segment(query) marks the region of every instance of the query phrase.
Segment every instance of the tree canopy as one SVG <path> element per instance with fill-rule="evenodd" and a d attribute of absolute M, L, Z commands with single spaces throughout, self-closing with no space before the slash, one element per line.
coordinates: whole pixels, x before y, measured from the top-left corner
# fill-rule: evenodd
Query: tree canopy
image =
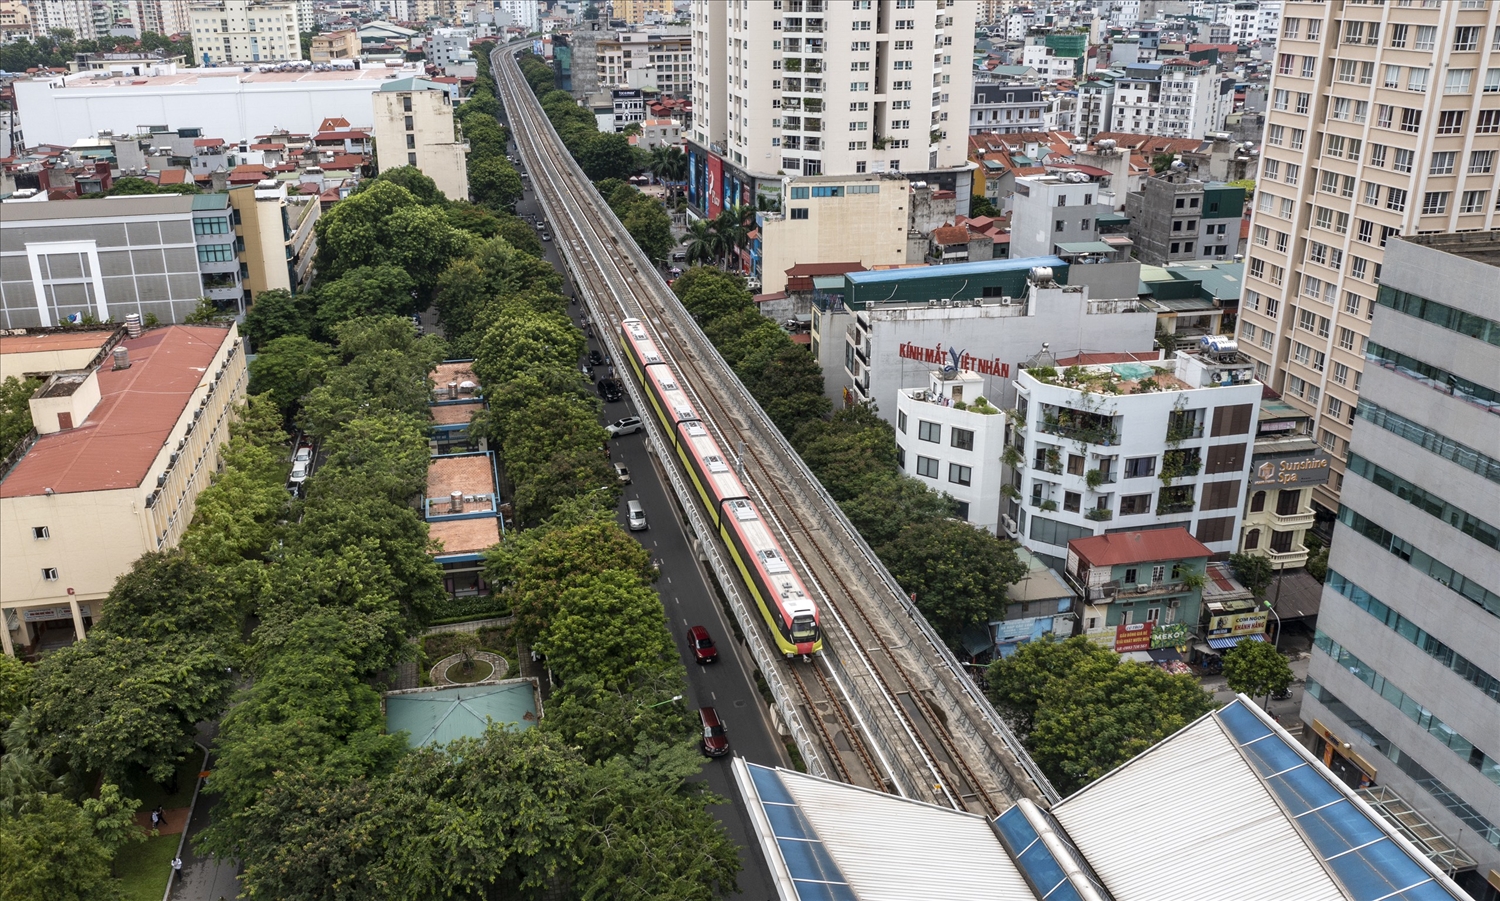
<path fill-rule="evenodd" d="M 1231 690 L 1253 698 L 1283 692 L 1291 685 L 1294 677 L 1286 658 L 1269 642 L 1242 640 L 1226 652 L 1223 659 L 1223 672 L 1226 683 Z"/>
<path fill-rule="evenodd" d="M 1017 731 L 1030 754 L 1060 793 L 1068 795 L 1215 708 L 1212 697 L 1189 675 L 1169 675 L 1157 667 L 1122 660 L 1115 653 L 1081 636 L 1061 640 L 1050 637 L 1022 644 L 1015 654 L 992 663 L 987 674 L 989 698 Z"/>

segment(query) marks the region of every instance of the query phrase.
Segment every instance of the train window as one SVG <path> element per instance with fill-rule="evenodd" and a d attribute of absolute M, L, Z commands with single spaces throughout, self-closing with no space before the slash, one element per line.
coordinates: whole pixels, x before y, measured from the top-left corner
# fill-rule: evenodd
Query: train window
<path fill-rule="evenodd" d="M 941 424 L 919 420 L 919 438 L 924 441 L 939 443 L 941 438 Z"/>

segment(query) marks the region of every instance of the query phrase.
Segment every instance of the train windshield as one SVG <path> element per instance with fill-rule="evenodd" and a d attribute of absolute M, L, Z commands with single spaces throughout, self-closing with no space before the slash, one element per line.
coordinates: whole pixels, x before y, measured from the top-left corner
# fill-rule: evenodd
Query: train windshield
<path fill-rule="evenodd" d="M 817 636 L 817 624 L 811 616 L 799 616 L 794 619 L 791 632 L 793 640 L 797 642 L 803 642 L 815 640 Z"/>

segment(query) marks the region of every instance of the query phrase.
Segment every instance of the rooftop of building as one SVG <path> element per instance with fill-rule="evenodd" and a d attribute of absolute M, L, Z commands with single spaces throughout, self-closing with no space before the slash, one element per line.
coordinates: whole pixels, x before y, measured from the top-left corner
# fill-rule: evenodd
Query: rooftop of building
<path fill-rule="evenodd" d="M 18 221 L 65 219 L 71 220 L 94 218 L 106 219 L 118 217 L 147 216 L 160 216 L 192 212 L 194 195 L 160 194 L 156 195 L 134 195 L 92 199 L 77 199 L 64 203 L 28 203 L 7 205 L 4 216 L 7 223 L 13 225 Z"/>
<path fill-rule="evenodd" d="M 1401 237 L 1399 240 L 1475 261 L 1489 266 L 1500 267 L 1500 229 L 1484 232 L 1438 233 Z"/>
<path fill-rule="evenodd" d="M 434 424 L 442 426 L 461 425 L 467 425 L 475 412 L 483 409 L 483 402 L 475 398 L 469 398 L 454 402 L 433 404 L 429 406 L 429 414 Z"/>
<path fill-rule="evenodd" d="M 432 377 L 434 383 L 433 400 L 438 401 L 468 397 L 477 394 L 480 390 L 478 376 L 473 372 L 473 360 L 451 360 L 438 363 L 433 370 Z M 458 398 L 452 397 L 452 392 L 456 392 Z M 450 386 L 455 386 L 451 393 Z"/>
<path fill-rule="evenodd" d="M 499 543 L 501 539 L 500 520 L 493 516 L 475 518 L 438 520 L 428 523 L 428 537 L 440 545 L 441 549 L 433 554 L 438 558 L 479 554 Z"/>
<path fill-rule="evenodd" d="M 97 373 L 101 399 L 86 419 L 73 428 L 41 436 L 0 484 L 0 497 L 34 496 L 49 490 L 57 494 L 120 489 L 139 487 L 208 371 L 208 367 L 229 335 L 222 327 L 176 325 L 147 330 L 138 338 L 127 338 L 118 345 L 128 351 L 130 366 L 120 370 L 104 364 Z"/>
<path fill-rule="evenodd" d="M 1055 256 L 1004 259 L 940 265 L 912 266 L 847 273 L 845 277 L 850 283 L 859 286 L 898 282 L 910 279 L 969 277 L 1004 272 L 1026 270 L 1035 267 L 1062 267 L 1066 265 L 1065 261 Z"/>
<path fill-rule="evenodd" d="M 246 73 L 241 66 L 215 69 L 186 69 L 173 74 L 97 78 L 98 72 L 86 72 L 66 77 L 61 89 L 145 90 L 178 87 L 193 87 L 199 85 L 222 85 L 228 82 L 246 85 L 296 84 L 307 87 L 334 85 L 355 81 L 370 81 L 374 86 L 394 76 L 415 74 L 418 70 L 381 67 L 345 68 L 317 71 L 310 68 L 285 71 L 254 70 Z"/>
<path fill-rule="evenodd" d="M 427 475 L 426 512 L 429 517 L 492 512 L 496 510 L 494 464 L 489 454 L 480 452 L 436 456 L 431 458 Z M 452 509 L 451 504 L 455 493 L 461 496 L 459 509 Z"/>
<path fill-rule="evenodd" d="M 0 355 L 46 353 L 75 350 L 102 348 L 113 334 L 113 330 L 97 330 L 81 331 L 67 330 L 65 331 L 6 335 L 0 336 Z"/>
<path fill-rule="evenodd" d="M 1075 592 L 1059 574 L 1038 557 L 1021 547 L 1017 547 L 1015 551 L 1017 558 L 1027 566 L 1027 574 L 1007 588 L 1007 599 L 1012 602 L 1033 602 L 1076 597 Z"/>
<path fill-rule="evenodd" d="M 1372 901 L 1397 898 L 1460 901 L 1465 893 L 1413 844 L 1249 699 L 1242 696 L 1209 713 L 1045 811 L 1025 799 L 993 819 L 734 758 L 731 770 L 782 897 L 918 901 L 972 896 L 983 885 L 982 896 L 1000 901 L 1072 898 L 1150 899 L 1168 897 L 1239 899 L 1296 898 L 1305 901 Z M 1257 853 L 1224 855 L 1225 846 L 1255 848 Z M 1149 829 L 1121 829 L 1126 822 L 1150 822 Z"/>
<path fill-rule="evenodd" d="M 1213 552 L 1184 528 L 1176 527 L 1132 532 L 1118 532 L 1070 540 L 1068 546 L 1070 551 L 1091 565 L 1099 567 L 1123 564 L 1184 560 L 1210 557 Z"/>

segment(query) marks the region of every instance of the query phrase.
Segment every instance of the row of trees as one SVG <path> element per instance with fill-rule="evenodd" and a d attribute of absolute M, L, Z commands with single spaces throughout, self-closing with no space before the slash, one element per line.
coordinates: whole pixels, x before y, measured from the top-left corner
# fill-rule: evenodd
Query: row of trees
<path fill-rule="evenodd" d="M 143 33 L 138 40 L 112 37 L 96 40 L 76 39 L 71 29 L 54 29 L 51 34 L 29 38 L 25 37 L 0 45 L 0 71 L 22 73 L 32 68 L 63 68 L 74 62 L 75 54 L 123 51 L 132 52 L 146 52 L 163 51 L 167 56 L 184 55 L 191 65 L 193 58 L 191 39 L 174 40 L 169 37 L 150 32 Z"/>
<path fill-rule="evenodd" d="M 569 92 L 555 89 L 552 69 L 537 57 L 527 54 L 520 57 L 522 75 L 539 98 L 543 110 L 565 145 L 588 177 L 595 182 L 608 178 L 625 179 L 649 166 L 649 156 L 630 145 L 626 135 L 600 132 L 593 114 L 577 104 Z"/>
<path fill-rule="evenodd" d="M 903 474 L 896 461 L 894 431 L 867 406 L 841 410 L 829 417 L 822 375 L 815 359 L 757 310 L 741 278 L 710 268 L 696 266 L 676 281 L 673 290 L 776 425 L 783 432 L 905 590 L 915 594 L 917 606 L 946 641 L 957 647 L 962 630 L 1003 614 L 1007 588 L 1026 572 L 1011 544 L 954 518 L 952 500 Z"/>

